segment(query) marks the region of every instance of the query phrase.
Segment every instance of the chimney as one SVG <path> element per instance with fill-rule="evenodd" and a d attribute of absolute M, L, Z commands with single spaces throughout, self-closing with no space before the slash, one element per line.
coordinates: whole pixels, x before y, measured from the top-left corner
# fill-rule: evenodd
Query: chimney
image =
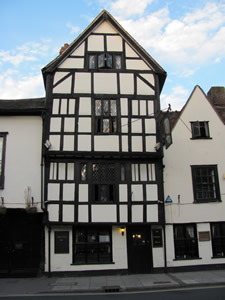
<path fill-rule="evenodd" d="M 211 87 L 210 90 L 209 90 L 207 95 L 208 97 L 214 105 L 225 105 L 225 88 L 223 87 Z"/>
<path fill-rule="evenodd" d="M 59 54 L 61 55 L 69 46 L 68 42 L 67 44 L 66 42 L 63 47 L 61 47 Z"/>

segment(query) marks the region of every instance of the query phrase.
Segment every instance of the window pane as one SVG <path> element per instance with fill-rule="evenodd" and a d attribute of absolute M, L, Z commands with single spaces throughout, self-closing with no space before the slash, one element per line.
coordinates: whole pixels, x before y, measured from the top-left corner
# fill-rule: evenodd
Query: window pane
<path fill-rule="evenodd" d="M 97 116 L 101 116 L 101 100 L 96 100 L 95 103 L 95 115 Z"/>
<path fill-rule="evenodd" d="M 2 163 L 3 149 L 3 144 L 4 138 L 2 137 L 0 137 L 0 177 L 2 173 Z"/>
<path fill-rule="evenodd" d="M 81 167 L 81 181 L 86 181 L 87 179 L 87 165 L 86 164 L 82 164 Z"/>
<path fill-rule="evenodd" d="M 103 100 L 103 114 L 104 116 L 108 116 L 109 114 L 109 104 L 108 100 Z"/>
<path fill-rule="evenodd" d="M 111 100 L 110 103 L 110 112 L 111 116 L 117 116 L 117 111 L 116 100 Z"/>
<path fill-rule="evenodd" d="M 103 119 L 103 133 L 109 133 L 110 132 L 109 123 L 109 119 Z"/>
<path fill-rule="evenodd" d="M 146 164 L 140 164 L 140 171 L 141 181 L 147 181 L 147 168 Z"/>
<path fill-rule="evenodd" d="M 105 55 L 104 54 L 100 54 L 98 57 L 98 67 L 100 68 L 104 68 L 105 66 Z"/>
<path fill-rule="evenodd" d="M 106 67 L 108 68 L 112 68 L 112 55 L 107 53 L 106 56 Z"/>
<path fill-rule="evenodd" d="M 121 56 L 120 55 L 116 55 L 115 58 L 115 68 L 117 69 L 121 69 L 121 64 L 122 66 L 121 61 Z"/>
<path fill-rule="evenodd" d="M 89 58 L 89 69 L 95 69 L 96 65 L 95 64 L 95 55 L 90 55 Z"/>
<path fill-rule="evenodd" d="M 125 181 L 125 166 L 123 165 L 121 165 L 121 181 Z"/>
<path fill-rule="evenodd" d="M 100 188 L 100 201 L 103 202 L 107 202 L 108 200 L 108 189 L 107 185 L 101 185 Z"/>

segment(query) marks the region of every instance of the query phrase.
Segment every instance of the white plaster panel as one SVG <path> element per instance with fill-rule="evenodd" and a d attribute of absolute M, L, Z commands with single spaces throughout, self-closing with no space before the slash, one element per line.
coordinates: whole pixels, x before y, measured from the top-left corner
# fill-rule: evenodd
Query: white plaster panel
<path fill-rule="evenodd" d="M 68 72 L 56 72 L 54 76 L 54 80 L 53 83 L 55 85 L 57 82 L 68 74 L 70 73 Z"/>
<path fill-rule="evenodd" d="M 137 78 L 137 94 L 142 95 L 154 95 L 155 93 L 155 91 L 143 81 L 139 78 Z"/>
<path fill-rule="evenodd" d="M 131 132 L 134 133 L 142 133 L 142 119 L 131 119 Z"/>
<path fill-rule="evenodd" d="M 122 151 L 124 152 L 128 152 L 128 136 L 122 136 Z"/>
<path fill-rule="evenodd" d="M 66 151 L 74 151 L 74 136 L 72 135 L 64 135 L 63 138 L 63 150 Z"/>
<path fill-rule="evenodd" d="M 128 212 L 127 205 L 120 205 L 120 222 L 124 222 L 124 223 L 128 222 Z"/>
<path fill-rule="evenodd" d="M 146 187 L 146 200 L 149 201 L 157 201 L 158 199 L 158 191 L 157 184 L 150 184 L 152 185 L 147 184 Z"/>
<path fill-rule="evenodd" d="M 58 183 L 49 183 L 48 186 L 48 194 L 47 199 L 48 201 L 55 200 L 59 200 L 59 196 L 60 186 Z"/>
<path fill-rule="evenodd" d="M 125 44 L 125 51 L 126 57 L 137 57 L 138 58 L 139 57 L 137 53 L 126 43 Z"/>
<path fill-rule="evenodd" d="M 50 123 L 50 132 L 60 132 L 61 130 L 61 118 L 51 118 Z"/>
<path fill-rule="evenodd" d="M 59 220 L 59 205 L 48 205 L 49 221 L 53 221 L 58 222 Z"/>
<path fill-rule="evenodd" d="M 59 68 L 76 69 L 80 69 L 84 68 L 84 58 L 67 58 L 64 62 L 59 65 Z"/>
<path fill-rule="evenodd" d="M 69 99 L 69 114 L 72 115 L 70 114 L 75 114 L 75 101 L 77 100 L 73 99 Z"/>
<path fill-rule="evenodd" d="M 133 59 L 126 59 L 126 69 L 131 70 L 151 70 L 149 66 L 142 60 L 138 59 L 137 60 Z"/>
<path fill-rule="evenodd" d="M 119 137 L 117 136 L 94 136 L 94 151 L 119 151 Z"/>
<path fill-rule="evenodd" d="M 144 100 L 140 100 L 140 115 L 143 116 L 147 115 L 146 106 L 146 101 Z"/>
<path fill-rule="evenodd" d="M 50 150 L 52 151 L 56 151 L 60 150 L 60 135 L 50 135 L 49 138 L 51 145 Z"/>
<path fill-rule="evenodd" d="M 58 165 L 59 167 L 59 171 L 58 169 L 59 173 L 58 175 L 59 179 L 60 180 L 65 180 L 65 174 L 66 176 L 65 171 L 65 163 L 59 163 Z"/>
<path fill-rule="evenodd" d="M 158 222 L 158 204 L 154 204 L 156 205 L 147 205 L 147 222 Z"/>
<path fill-rule="evenodd" d="M 143 151 L 142 138 L 141 136 L 133 136 L 132 139 L 132 152 L 138 152 L 142 151 L 141 152 Z"/>
<path fill-rule="evenodd" d="M 117 32 L 114 28 L 109 22 L 105 21 L 103 22 L 98 26 L 97 25 L 97 29 L 96 27 L 93 32 L 96 33 L 117 33 Z"/>
<path fill-rule="evenodd" d="M 82 119 L 80 116 L 78 126 L 78 132 L 85 132 L 90 133 L 91 131 L 91 118 L 86 118 L 82 117 Z"/>
<path fill-rule="evenodd" d="M 99 93 L 108 94 L 117 94 L 118 91 L 117 86 L 117 74 L 111 73 L 94 73 L 94 93 L 101 94 Z"/>
<path fill-rule="evenodd" d="M 92 205 L 91 210 L 92 208 L 92 222 L 116 222 L 117 220 L 116 209 L 116 205 Z"/>
<path fill-rule="evenodd" d="M 91 135 L 78 135 L 78 151 L 91 151 Z"/>
<path fill-rule="evenodd" d="M 154 133 L 155 135 L 156 131 L 156 124 L 155 119 L 151 118 L 153 119 L 145 119 L 145 133 L 152 133 L 150 134 Z"/>
<path fill-rule="evenodd" d="M 131 197 L 132 201 L 143 201 L 143 185 L 141 184 L 137 184 L 135 185 L 131 185 Z"/>
<path fill-rule="evenodd" d="M 67 100 L 68 99 L 65 98 L 61 99 L 61 108 L 60 113 L 63 114 L 67 114 Z"/>
<path fill-rule="evenodd" d="M 148 103 L 148 114 L 149 116 L 152 115 L 150 116 L 154 115 L 154 102 L 149 100 Z"/>
<path fill-rule="evenodd" d="M 67 166 L 67 179 L 69 180 L 73 180 L 74 178 L 74 163 L 68 163 Z"/>
<path fill-rule="evenodd" d="M 88 205 L 79 205 L 78 208 L 78 221 L 81 222 L 86 222 L 84 223 L 88 222 Z"/>
<path fill-rule="evenodd" d="M 128 118 L 121 118 L 121 132 L 124 133 L 128 133 Z"/>
<path fill-rule="evenodd" d="M 63 215 L 63 222 L 74 222 L 74 205 L 63 205 L 62 211 Z"/>
<path fill-rule="evenodd" d="M 63 200 L 66 201 L 74 201 L 75 199 L 75 184 L 73 183 L 64 183 L 63 186 Z"/>
<path fill-rule="evenodd" d="M 111 35 L 107 36 L 107 51 L 118 51 L 122 52 L 123 49 L 122 44 L 122 38 L 119 36 L 109 36 Z"/>
<path fill-rule="evenodd" d="M 75 118 L 65 118 L 64 121 L 64 132 L 74 132 L 75 130 Z"/>
<path fill-rule="evenodd" d="M 123 94 L 134 94 L 134 79 L 133 74 L 125 74 L 121 73 L 120 76 L 120 93 Z"/>
<path fill-rule="evenodd" d="M 75 56 L 84 56 L 85 43 L 83 42 L 80 46 L 77 47 L 77 49 L 75 49 L 75 51 L 70 55 Z"/>
<path fill-rule="evenodd" d="M 138 105 L 139 101 L 137 100 L 132 100 L 132 115 L 138 115 Z"/>
<path fill-rule="evenodd" d="M 102 35 L 90 35 L 88 38 L 88 51 L 104 51 L 104 36 Z"/>
<path fill-rule="evenodd" d="M 120 184 L 119 187 L 119 201 L 122 202 L 127 202 L 128 198 L 127 200 L 127 184 Z"/>
<path fill-rule="evenodd" d="M 71 92 L 72 76 L 69 77 L 60 83 L 55 87 L 53 89 L 53 93 L 57 93 L 62 94 L 67 93 L 71 93 Z"/>
<path fill-rule="evenodd" d="M 140 75 L 144 78 L 151 84 L 154 86 L 155 86 L 155 84 L 154 75 L 152 74 L 140 73 Z"/>
<path fill-rule="evenodd" d="M 120 98 L 121 115 L 122 116 L 127 116 L 128 114 L 128 99 L 126 98 Z"/>
<path fill-rule="evenodd" d="M 145 137 L 146 141 L 146 152 L 156 152 L 155 148 L 154 147 L 156 143 L 156 137 L 154 136 L 147 136 Z"/>
<path fill-rule="evenodd" d="M 87 97 L 80 97 L 79 110 L 79 115 L 91 115 L 91 98 Z"/>
<path fill-rule="evenodd" d="M 88 202 L 88 184 L 79 184 L 79 201 L 82 202 Z"/>
<path fill-rule="evenodd" d="M 75 73 L 75 78 L 74 93 L 91 93 L 91 74 L 89 73 Z"/>
<path fill-rule="evenodd" d="M 143 205 L 132 205 L 132 222 L 143 222 Z"/>
<path fill-rule="evenodd" d="M 59 114 L 59 99 L 58 98 L 54 98 L 53 101 L 52 113 L 55 114 Z"/>

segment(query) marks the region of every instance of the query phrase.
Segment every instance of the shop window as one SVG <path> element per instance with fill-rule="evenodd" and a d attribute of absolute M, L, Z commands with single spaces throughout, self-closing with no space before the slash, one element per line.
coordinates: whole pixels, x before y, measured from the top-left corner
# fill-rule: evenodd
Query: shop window
<path fill-rule="evenodd" d="M 192 166 L 192 178 L 193 182 L 194 198 L 195 202 L 202 203 L 200 202 L 220 201 L 219 180 L 218 182 L 217 166 L 213 165 L 204 165 L 202 166 Z"/>
<path fill-rule="evenodd" d="M 89 264 L 108 263 L 112 263 L 112 252 L 111 233 L 111 229 L 104 226 L 104 228 L 98 227 L 86 227 L 76 228 L 74 231 L 74 264 Z"/>
<path fill-rule="evenodd" d="M 4 187 L 4 182 L 5 160 L 6 143 L 6 135 L 8 134 L 4 133 L 0 133 L 0 189 L 3 189 Z"/>
<path fill-rule="evenodd" d="M 223 222 L 219 223 L 213 223 L 212 222 L 211 227 L 212 247 L 213 257 L 225 257 L 225 223 L 221 223 Z"/>
<path fill-rule="evenodd" d="M 175 255 L 175 259 L 191 259 L 198 258 L 198 244 L 195 224 L 180 224 L 178 225 L 174 225 L 174 239 Z"/>

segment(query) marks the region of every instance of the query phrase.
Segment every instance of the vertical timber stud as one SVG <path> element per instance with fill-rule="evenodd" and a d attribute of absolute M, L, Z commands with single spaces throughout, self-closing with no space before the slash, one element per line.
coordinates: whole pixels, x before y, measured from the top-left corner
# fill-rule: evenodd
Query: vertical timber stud
<path fill-rule="evenodd" d="M 48 229 L 48 277 L 51 277 L 51 227 L 49 224 Z"/>

